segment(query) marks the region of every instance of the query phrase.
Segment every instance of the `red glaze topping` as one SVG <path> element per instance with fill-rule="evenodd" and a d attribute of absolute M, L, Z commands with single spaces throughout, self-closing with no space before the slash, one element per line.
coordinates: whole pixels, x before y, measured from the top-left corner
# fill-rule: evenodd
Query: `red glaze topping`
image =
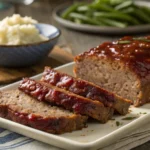
<path fill-rule="evenodd" d="M 150 36 L 145 37 L 141 38 L 135 38 L 128 36 L 125 37 L 115 42 L 106 42 L 94 48 L 90 49 L 91 50 L 80 55 L 81 57 L 84 56 L 90 56 L 95 55 L 104 58 L 109 58 L 116 61 L 121 61 L 125 62 L 125 65 L 129 66 L 131 69 L 135 71 L 140 78 L 144 78 L 150 76 Z"/>
<path fill-rule="evenodd" d="M 59 130 L 58 129 L 64 126 L 66 125 L 62 123 L 66 123 L 63 121 L 64 119 L 63 117 L 59 118 L 55 119 L 57 118 L 43 118 L 43 117 L 32 114 L 28 114 L 24 113 L 16 112 L 11 111 L 11 114 L 8 115 L 11 115 L 12 120 L 18 122 L 22 124 L 27 125 L 40 130 L 49 131 L 53 130 L 57 132 L 59 132 Z"/>
<path fill-rule="evenodd" d="M 31 79 L 26 78 L 20 83 L 19 88 L 21 90 L 27 94 L 32 96 L 32 97 L 36 98 L 40 101 L 48 101 L 48 102 L 63 106 L 64 107 L 70 110 L 74 110 L 77 113 L 88 115 L 87 112 L 90 112 L 94 110 L 95 109 L 94 106 L 96 107 L 97 105 L 100 106 L 100 107 L 104 105 L 100 103 L 97 104 L 97 102 L 82 98 L 77 97 L 69 94 L 69 95 L 65 93 L 60 90 L 58 90 L 53 87 L 49 86 L 45 86 L 40 83 L 36 82 L 35 80 L 31 80 Z"/>
<path fill-rule="evenodd" d="M 69 91 L 87 98 L 100 101 L 101 102 L 106 106 L 110 107 L 114 105 L 115 99 L 113 94 L 109 93 L 103 89 L 101 89 L 98 87 L 94 86 L 87 82 L 83 80 L 78 79 L 68 75 L 61 73 L 58 72 L 48 67 L 46 67 L 44 71 L 43 78 L 42 76 L 42 81 L 46 82 L 58 87 L 63 88 Z"/>

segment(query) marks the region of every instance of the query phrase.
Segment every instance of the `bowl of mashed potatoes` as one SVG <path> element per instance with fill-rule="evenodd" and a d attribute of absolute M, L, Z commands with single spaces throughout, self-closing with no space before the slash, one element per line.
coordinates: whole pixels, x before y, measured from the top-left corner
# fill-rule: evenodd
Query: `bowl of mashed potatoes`
<path fill-rule="evenodd" d="M 43 60 L 49 53 L 52 49 L 55 44 L 56 44 L 57 40 L 60 35 L 60 30 L 53 26 L 48 24 L 43 24 L 39 23 L 35 20 L 30 17 L 22 17 L 17 14 L 12 15 L 14 16 L 4 18 L 0 23 L 0 66 L 9 67 L 23 67 L 33 65 Z"/>

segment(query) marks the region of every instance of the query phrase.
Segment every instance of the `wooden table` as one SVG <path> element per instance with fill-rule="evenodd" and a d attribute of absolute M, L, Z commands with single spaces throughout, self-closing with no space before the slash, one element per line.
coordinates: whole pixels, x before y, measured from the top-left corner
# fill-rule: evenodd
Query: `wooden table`
<path fill-rule="evenodd" d="M 116 36 L 109 35 L 93 34 L 83 33 L 67 29 L 61 26 L 57 23 L 56 23 L 52 17 L 52 11 L 59 5 L 67 1 L 72 2 L 74 1 L 60 0 L 35 0 L 35 1 L 32 5 L 28 6 L 20 5 L 15 5 L 11 8 L 7 10 L 1 11 L 0 12 L 0 19 L 1 19 L 7 16 L 10 16 L 15 13 L 18 13 L 22 15 L 32 16 L 32 17 L 40 22 L 53 24 L 58 27 L 61 31 L 62 33 L 60 39 L 59 37 L 58 45 L 66 45 L 72 49 L 73 56 L 74 55 L 76 55 L 82 52 L 103 42 L 103 41 L 107 41 L 114 40 L 119 38 L 124 35 Z M 135 150 L 150 150 L 150 142 L 148 142 L 136 148 L 133 149 Z M 147 33 L 147 35 L 150 34 L 150 33 Z"/>

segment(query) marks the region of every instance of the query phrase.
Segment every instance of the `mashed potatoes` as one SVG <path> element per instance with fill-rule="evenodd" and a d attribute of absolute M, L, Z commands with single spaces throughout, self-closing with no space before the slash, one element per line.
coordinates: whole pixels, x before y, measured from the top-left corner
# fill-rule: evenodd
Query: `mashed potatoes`
<path fill-rule="evenodd" d="M 34 25 L 35 24 L 38 22 L 30 17 L 22 17 L 19 15 L 16 14 L 11 17 L 7 17 L 1 21 L 0 22 L 0 45 L 19 45 L 33 43 L 44 41 L 48 40 L 48 38 L 40 34 L 38 30 Z"/>

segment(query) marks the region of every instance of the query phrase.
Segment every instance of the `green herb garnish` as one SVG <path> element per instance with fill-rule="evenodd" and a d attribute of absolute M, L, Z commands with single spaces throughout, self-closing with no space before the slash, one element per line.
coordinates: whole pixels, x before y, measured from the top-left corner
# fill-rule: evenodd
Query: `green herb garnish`
<path fill-rule="evenodd" d="M 140 38 L 133 38 L 133 40 L 141 41 L 146 42 L 150 42 L 150 40 L 142 37 L 138 37 Z M 119 43 L 117 44 L 130 44 L 132 42 L 128 40 L 121 40 L 117 42 Z"/>
<path fill-rule="evenodd" d="M 145 111 L 143 114 L 147 114 Z"/>
<path fill-rule="evenodd" d="M 125 41 L 118 41 L 118 44 L 130 44 L 132 42 L 128 40 L 123 40 Z"/>
<path fill-rule="evenodd" d="M 148 114 L 145 112 L 141 112 L 138 114 Z"/>
<path fill-rule="evenodd" d="M 150 42 L 150 40 L 142 37 L 138 37 L 140 38 L 133 38 L 133 40 L 143 41 L 146 42 Z"/>
<path fill-rule="evenodd" d="M 125 117 L 127 118 L 122 118 L 122 120 L 132 120 L 138 117 Z"/>
<path fill-rule="evenodd" d="M 116 121 L 116 126 L 119 126 L 120 124 L 120 122 L 118 121 Z"/>

